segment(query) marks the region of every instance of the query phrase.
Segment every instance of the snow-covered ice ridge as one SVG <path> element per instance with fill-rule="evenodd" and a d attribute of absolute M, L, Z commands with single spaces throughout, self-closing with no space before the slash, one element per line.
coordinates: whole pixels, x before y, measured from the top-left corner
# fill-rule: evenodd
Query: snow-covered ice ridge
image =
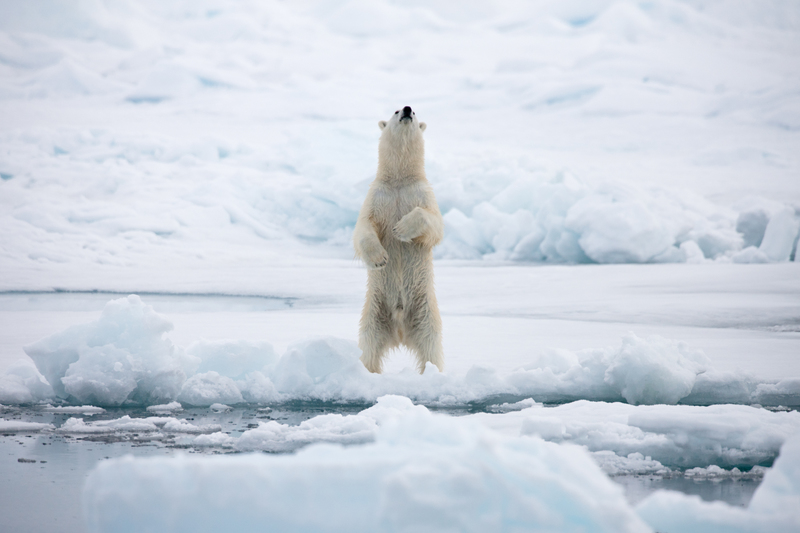
<path fill-rule="evenodd" d="M 351 257 L 349 236 L 376 163 L 377 123 L 399 105 L 412 104 L 428 122 L 428 173 L 445 216 L 447 233 L 437 257 L 559 262 L 784 261 L 796 256 L 800 194 L 797 188 L 798 81 L 794 75 L 800 7 L 794 2 L 743 1 L 731 6 L 719 1 L 463 2 L 456 11 L 446 1 L 411 5 L 384 0 L 315 2 L 131 1 L 107 3 L 37 1 L 0 4 L 0 225 L 2 288 L 31 289 L 68 270 L 72 281 L 121 268 L 155 266 L 232 268 L 246 258 L 263 262 L 289 255 Z"/>
<path fill-rule="evenodd" d="M 747 510 L 720 503 L 703 503 L 700 498 L 659 490 L 632 509 L 627 503 L 621 488 L 610 480 L 583 447 L 545 442 L 535 429 L 551 432 L 560 419 L 578 420 L 567 413 L 535 406 L 507 415 L 452 417 L 435 414 L 403 397 L 388 396 L 354 417 L 327 415 L 283 432 L 283 443 L 299 442 L 305 438 L 353 444 L 346 447 L 328 442 L 307 447 L 292 455 L 250 454 L 137 459 L 130 456 L 100 463 L 88 477 L 84 491 L 85 513 L 90 531 L 150 530 L 169 522 L 172 531 L 261 530 L 265 523 L 280 531 L 500 531 L 521 529 L 526 531 L 671 532 L 727 531 L 732 532 L 795 531 L 800 522 L 796 504 L 800 497 L 797 482 L 800 465 L 800 440 L 796 437 L 799 413 L 769 413 L 790 422 L 782 439 L 771 444 L 780 455 L 766 474 Z M 723 433 L 757 448 L 775 437 L 775 432 L 762 427 L 737 432 L 732 426 L 743 428 L 755 420 L 744 416 L 744 410 L 766 413 L 763 409 L 734 406 L 728 417 L 713 414 L 714 424 L 688 416 L 685 426 L 696 431 L 670 438 L 639 435 L 653 449 L 658 447 L 674 457 L 728 447 L 731 440 L 717 441 L 716 446 L 701 446 L 697 441 Z M 586 425 L 603 426 L 621 440 L 638 438 L 632 428 L 613 430 L 618 415 L 609 412 L 612 424 L 599 424 L 596 409 L 616 407 L 596 405 L 584 413 Z M 280 424 L 271 422 L 242 435 L 240 440 L 278 442 Z M 635 453 L 624 457 L 605 452 L 630 465 L 658 462 Z M 197 436 L 209 445 L 225 446 L 225 434 Z M 660 405 L 659 409 L 686 412 L 708 408 Z M 651 421 L 671 421 L 662 413 L 651 413 Z M 713 475 L 713 468 L 691 470 L 697 475 Z M 655 408 L 619 406 L 634 412 Z M 536 414 L 550 411 L 550 424 Z M 590 439 L 600 438 L 591 429 L 586 432 Z"/>
<path fill-rule="evenodd" d="M 682 343 L 655 336 L 643 339 L 632 333 L 625 336 L 619 346 L 578 351 L 550 350 L 515 371 L 501 373 L 487 365 L 475 365 L 463 375 L 441 373 L 430 364 L 422 376 L 409 368 L 397 374 L 370 374 L 359 361 L 360 351 L 352 340 L 325 338 L 299 342 L 278 357 L 269 343 L 241 341 L 198 341 L 184 349 L 173 344 L 165 335 L 173 325 L 135 295 L 108 302 L 97 321 L 71 327 L 24 348 L 37 367 L 21 361 L 0 378 L 0 403 L 27 404 L 57 399 L 73 405 L 90 404 L 100 406 L 145 405 L 167 410 L 179 407 L 171 401 L 196 406 L 282 403 L 296 400 L 371 404 L 385 394 L 398 394 L 429 405 L 448 406 L 496 403 L 498 398 L 531 398 L 539 402 L 558 403 L 582 399 L 647 404 L 711 404 L 722 403 L 800 406 L 800 379 L 790 378 L 767 383 L 753 376 L 714 370 L 703 353 Z"/>

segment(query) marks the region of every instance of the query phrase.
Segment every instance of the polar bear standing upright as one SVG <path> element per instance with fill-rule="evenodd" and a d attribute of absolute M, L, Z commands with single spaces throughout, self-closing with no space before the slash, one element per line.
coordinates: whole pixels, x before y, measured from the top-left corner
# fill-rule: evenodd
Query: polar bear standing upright
<path fill-rule="evenodd" d="M 381 134 L 377 175 L 369 190 L 354 230 L 354 245 L 356 253 L 368 266 L 368 288 L 360 324 L 359 346 L 362 351 L 361 360 L 370 372 L 382 372 L 384 353 L 402 343 L 415 353 L 419 372 L 423 372 L 429 360 L 443 371 L 444 365 L 441 338 L 441 322 L 434 290 L 432 248 L 443 239 L 444 225 L 432 188 L 425 177 L 423 134 L 427 124 L 418 121 L 412 109 L 407 106 L 395 113 L 389 121 L 380 121 Z"/>

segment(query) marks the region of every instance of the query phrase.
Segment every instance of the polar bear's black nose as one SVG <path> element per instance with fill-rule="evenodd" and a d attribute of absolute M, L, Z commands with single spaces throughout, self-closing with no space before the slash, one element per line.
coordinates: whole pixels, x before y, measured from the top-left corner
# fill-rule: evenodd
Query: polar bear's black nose
<path fill-rule="evenodd" d="M 410 117 L 412 113 L 412 109 L 408 106 L 405 106 L 403 109 L 403 117 Z"/>

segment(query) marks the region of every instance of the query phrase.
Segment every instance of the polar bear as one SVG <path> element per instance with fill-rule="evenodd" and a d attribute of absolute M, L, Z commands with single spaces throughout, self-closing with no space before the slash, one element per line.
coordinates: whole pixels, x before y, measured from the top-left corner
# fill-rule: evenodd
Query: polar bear
<path fill-rule="evenodd" d="M 369 189 L 354 230 L 354 247 L 356 253 L 368 266 L 368 287 L 360 323 L 359 346 L 362 351 L 361 361 L 370 372 L 381 373 L 385 352 L 402 344 L 416 354 L 418 370 L 422 373 L 429 361 L 443 371 L 444 365 L 441 338 L 441 321 L 434 289 L 432 248 L 443 239 L 444 225 L 433 191 L 425 176 L 423 134 L 427 124 L 419 122 L 411 108 L 407 106 L 395 112 L 389 121 L 380 121 L 379 163 L 376 178 Z"/>

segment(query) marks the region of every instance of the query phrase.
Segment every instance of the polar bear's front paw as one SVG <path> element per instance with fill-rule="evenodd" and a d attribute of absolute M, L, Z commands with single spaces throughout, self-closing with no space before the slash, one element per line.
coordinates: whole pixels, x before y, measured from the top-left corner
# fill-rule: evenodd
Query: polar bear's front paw
<path fill-rule="evenodd" d="M 389 258 L 388 254 L 385 249 L 381 248 L 370 253 L 366 258 L 365 262 L 369 269 L 377 270 L 383 268 L 387 265 Z"/>
<path fill-rule="evenodd" d="M 402 242 L 410 242 L 421 235 L 421 232 L 419 226 L 413 218 L 406 216 L 395 225 L 392 230 L 393 236 L 398 240 Z"/>
<path fill-rule="evenodd" d="M 411 242 L 415 237 L 415 236 L 406 231 L 404 231 L 396 226 L 392 230 L 394 237 L 398 240 L 402 242 Z"/>

